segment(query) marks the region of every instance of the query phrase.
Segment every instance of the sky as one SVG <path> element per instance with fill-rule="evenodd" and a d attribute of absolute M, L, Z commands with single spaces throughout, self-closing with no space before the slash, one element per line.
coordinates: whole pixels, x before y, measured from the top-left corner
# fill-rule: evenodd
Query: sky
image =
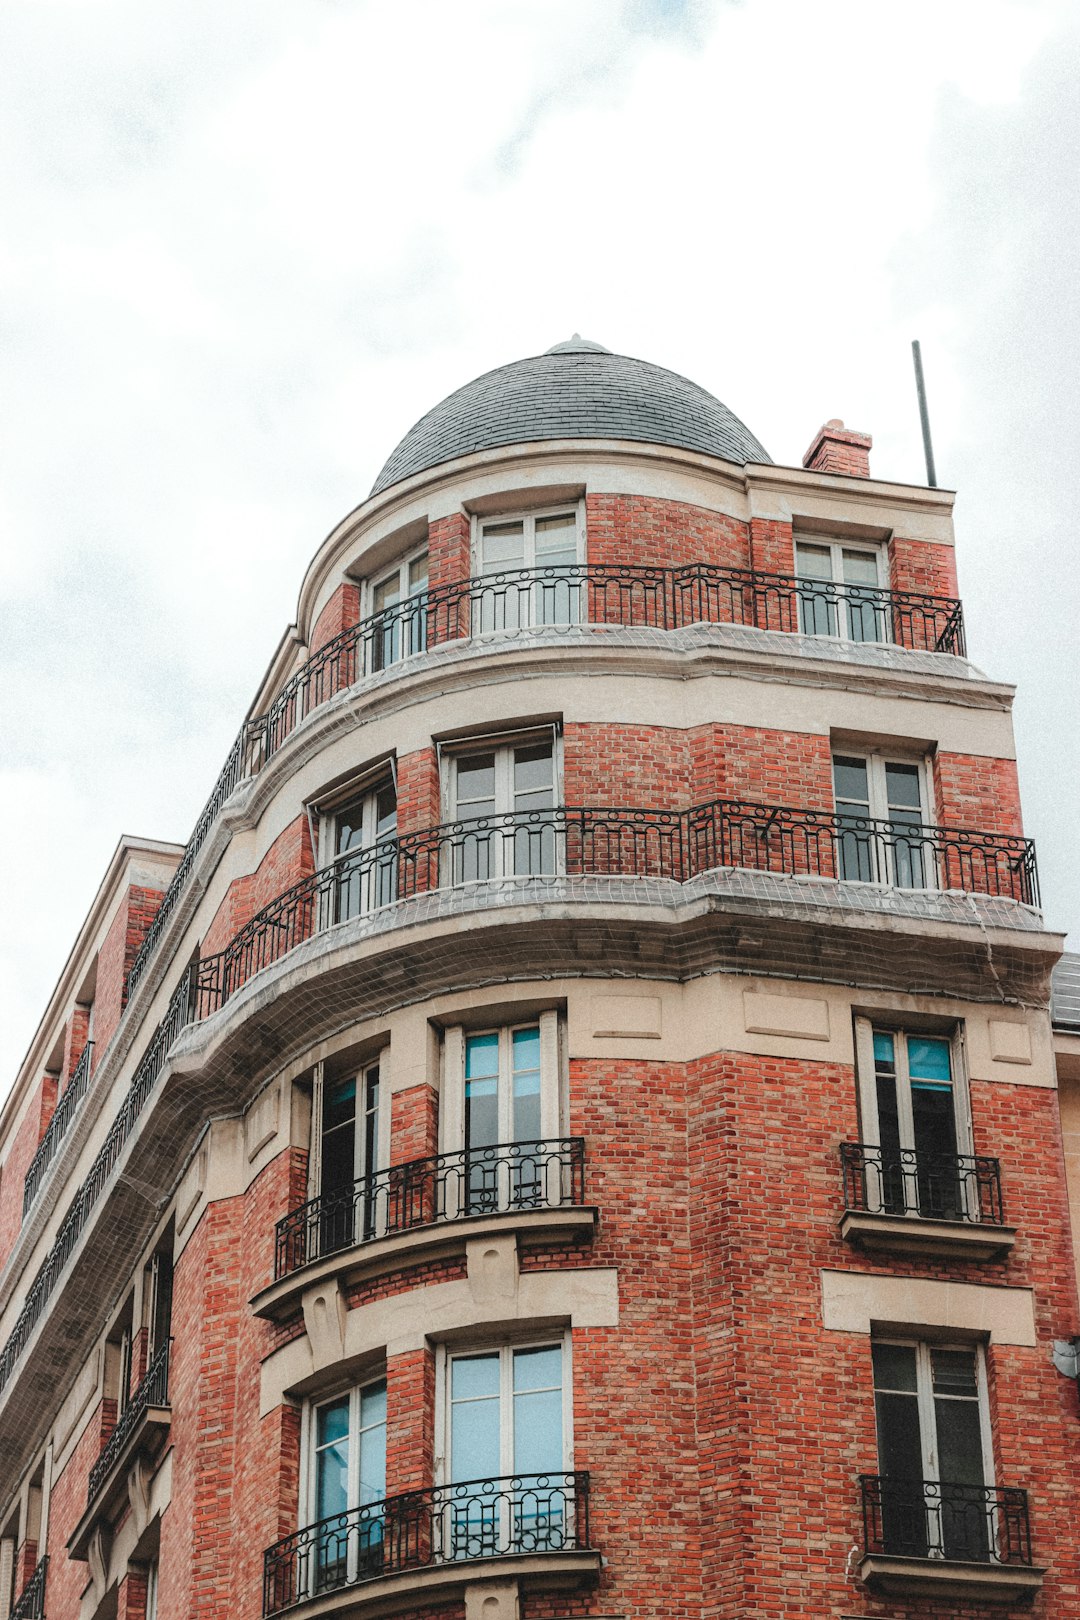
<path fill-rule="evenodd" d="M 185 841 L 295 604 L 304 569 L 329 529 L 364 498 L 389 451 L 417 417 L 470 377 L 579 333 L 688 375 L 732 407 L 780 463 L 798 465 L 818 426 L 832 416 L 874 435 L 871 469 L 878 478 L 925 481 L 909 341 L 922 340 L 940 484 L 956 489 L 960 578 L 973 660 L 991 676 L 1019 683 L 1016 719 L 1026 829 L 1037 841 L 1048 924 L 1080 934 L 1080 867 L 1074 855 L 1080 794 L 1078 496 L 1080 6 L 1066 0 L 395 0 L 5 0 L 0 10 L 0 700 L 0 1095 L 11 1083 L 121 833 Z"/>

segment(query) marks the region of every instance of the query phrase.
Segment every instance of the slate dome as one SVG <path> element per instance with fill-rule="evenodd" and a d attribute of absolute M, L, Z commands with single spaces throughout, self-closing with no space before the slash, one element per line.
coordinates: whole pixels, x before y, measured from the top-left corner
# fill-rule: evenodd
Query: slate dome
<path fill-rule="evenodd" d="M 577 334 L 543 353 L 489 371 L 446 397 L 411 428 L 385 463 L 372 488 L 372 496 L 417 473 L 468 454 L 505 445 L 555 439 L 619 439 L 674 446 L 740 464 L 772 461 L 758 440 L 729 409 L 703 388 L 674 372 L 648 362 L 617 354 Z"/>

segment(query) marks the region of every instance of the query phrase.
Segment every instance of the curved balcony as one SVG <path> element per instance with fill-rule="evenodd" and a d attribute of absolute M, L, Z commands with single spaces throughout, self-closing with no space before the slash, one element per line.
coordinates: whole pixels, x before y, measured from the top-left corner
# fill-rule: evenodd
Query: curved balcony
<path fill-rule="evenodd" d="M 413 1491 L 374 1502 L 323 1519 L 276 1543 L 264 1553 L 263 1614 L 266 1619 L 302 1607 L 309 1613 L 358 1612 L 365 1596 L 380 1611 L 446 1600 L 460 1595 L 465 1585 L 483 1578 L 515 1579 L 541 1587 L 573 1586 L 593 1578 L 600 1560 L 591 1547 L 589 1525 L 589 1474 L 581 1471 L 489 1478 Z"/>
<path fill-rule="evenodd" d="M 1002 1257 L 1014 1244 L 1017 1229 L 1005 1225 L 999 1162 L 996 1158 L 898 1149 L 848 1142 L 840 1145 L 845 1208 L 839 1227 L 842 1238 L 864 1249 L 963 1259 L 986 1260 Z"/>
<path fill-rule="evenodd" d="M 312 711 L 365 678 L 386 672 L 442 645 L 491 634 L 512 635 L 521 629 L 563 628 L 579 625 L 669 630 L 702 624 L 726 624 L 860 645 L 890 645 L 902 649 L 967 657 L 962 607 L 954 598 L 697 563 L 675 568 L 577 564 L 512 570 L 475 577 L 424 592 L 357 622 L 323 645 L 285 685 L 263 715 L 245 723 L 231 749 L 128 974 L 125 988 L 129 996 L 141 978 L 190 875 L 194 861 L 228 797 L 242 781 L 256 774 Z"/>
<path fill-rule="evenodd" d="M 309 1201 L 282 1218 L 276 1225 L 274 1283 L 254 1298 L 253 1307 L 258 1315 L 277 1317 L 289 1314 L 306 1288 L 327 1274 L 373 1273 L 440 1250 L 463 1249 L 470 1238 L 509 1230 L 541 1237 L 594 1228 L 597 1210 L 585 1206 L 583 1138 L 575 1137 L 493 1145 L 443 1154 L 396 1165 Z"/>
<path fill-rule="evenodd" d="M 217 1010 L 251 977 L 312 936 L 334 924 L 434 890 L 503 878 L 551 878 L 594 876 L 686 882 L 708 871 L 728 867 L 781 875 L 872 883 L 881 888 L 963 890 L 1038 905 L 1037 875 L 1032 841 L 1016 836 L 879 821 L 844 814 L 717 799 L 686 811 L 562 807 L 459 821 L 376 843 L 297 883 L 253 917 L 223 951 L 200 961 L 196 970 L 196 1017 L 202 1018 Z"/>
<path fill-rule="evenodd" d="M 1042 1583 L 1044 1571 L 1033 1564 L 1027 1493 L 1021 1489 L 870 1475 L 860 1476 L 862 1505 L 863 1553 L 860 1576 L 872 1590 L 894 1597 L 965 1599 L 995 1603 L 1029 1602 Z"/>

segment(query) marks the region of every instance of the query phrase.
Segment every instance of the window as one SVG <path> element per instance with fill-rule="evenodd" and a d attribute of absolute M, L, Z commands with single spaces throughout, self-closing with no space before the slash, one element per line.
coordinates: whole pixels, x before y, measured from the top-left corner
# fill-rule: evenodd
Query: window
<path fill-rule="evenodd" d="M 835 805 L 840 825 L 838 844 L 838 875 L 845 880 L 887 884 L 902 888 L 933 888 L 935 873 L 932 845 L 925 839 L 923 765 L 912 761 L 886 759 L 878 755 L 837 755 L 832 756 Z"/>
<path fill-rule="evenodd" d="M 396 835 L 397 829 L 396 791 L 392 780 L 384 779 L 324 818 L 324 839 L 319 846 L 332 848 L 333 878 L 326 902 L 329 924 L 365 914 L 396 899 L 398 862 Z"/>
<path fill-rule="evenodd" d="M 584 534 L 578 508 L 477 522 L 477 570 L 484 580 L 480 604 L 480 632 L 486 632 L 535 625 L 573 624 L 587 616 L 582 610 L 583 576 L 577 566 L 584 558 Z"/>
<path fill-rule="evenodd" d="M 448 757 L 449 819 L 460 824 L 452 836 L 450 855 L 451 881 L 456 884 L 506 876 L 550 875 L 556 872 L 561 852 L 555 816 L 557 759 L 554 734 L 533 735 L 518 742 L 474 748 Z"/>
<path fill-rule="evenodd" d="M 425 550 L 404 560 L 373 583 L 371 590 L 371 612 L 380 616 L 372 648 L 372 667 L 377 671 L 405 657 L 425 650 L 427 641 L 428 554 Z"/>
<path fill-rule="evenodd" d="M 448 1358 L 447 1509 L 443 1531 L 448 1557 L 465 1558 L 548 1550 L 566 1545 L 572 1535 L 572 1495 L 566 1491 L 568 1432 L 563 1372 L 568 1348 L 561 1341 L 454 1354 Z M 500 1490 L 471 1488 L 497 1480 Z"/>
<path fill-rule="evenodd" d="M 386 1231 L 385 1189 L 380 1186 L 377 1174 L 385 1162 L 384 1132 L 388 1123 L 382 1099 L 379 1063 L 371 1063 L 357 1072 L 338 1078 L 324 1077 L 317 1091 L 317 1127 L 319 1131 L 319 1228 L 311 1236 L 318 1242 L 318 1252 L 326 1255 Z"/>
<path fill-rule="evenodd" d="M 994 1479 L 989 1447 L 982 1351 L 973 1345 L 950 1346 L 878 1338 L 872 1346 L 884 1550 L 895 1555 L 987 1561 L 994 1545 L 993 1525 L 984 1487 Z"/>
<path fill-rule="evenodd" d="M 864 1142 L 880 1147 L 879 1169 L 871 1159 L 866 1165 L 868 1206 L 886 1213 L 919 1215 L 936 1219 L 959 1219 L 978 1214 L 978 1188 L 958 1162 L 958 1156 L 972 1151 L 966 1089 L 960 1082 L 959 1041 L 945 1036 L 884 1029 L 861 1017 L 855 1021 L 860 1081 L 860 1109 Z"/>
<path fill-rule="evenodd" d="M 445 1080 L 440 1116 L 443 1152 L 462 1165 L 459 1185 L 446 1185 L 447 1214 L 456 1195 L 467 1214 L 494 1213 L 523 1208 L 550 1207 L 572 1201 L 572 1155 L 560 1136 L 560 1081 L 557 1013 L 547 1011 L 528 1023 L 475 1033 L 456 1028 L 446 1031 Z"/>
<path fill-rule="evenodd" d="M 800 583 L 798 589 L 799 628 L 804 635 L 832 637 L 857 642 L 883 642 L 891 639 L 889 609 L 882 591 L 881 553 L 877 548 L 850 546 L 833 541 L 799 542 L 795 546 L 796 573 Z"/>
<path fill-rule="evenodd" d="M 309 1409 L 310 1432 L 307 1524 L 318 1525 L 309 1566 L 312 1593 L 343 1586 L 379 1572 L 383 1563 L 384 1501 L 386 1494 L 386 1382 L 381 1379 L 358 1387 Z"/>

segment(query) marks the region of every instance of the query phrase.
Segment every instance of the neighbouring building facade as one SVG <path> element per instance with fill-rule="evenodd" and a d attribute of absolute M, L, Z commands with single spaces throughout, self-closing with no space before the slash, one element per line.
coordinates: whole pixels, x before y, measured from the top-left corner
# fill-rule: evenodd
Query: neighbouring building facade
<path fill-rule="evenodd" d="M 1070 1085 L 1070 1036 L 1050 1020 L 1050 977 L 1063 943 L 1042 921 L 1033 849 L 1023 835 L 1007 688 L 967 661 L 948 492 L 871 479 L 868 437 L 828 421 L 798 468 L 779 466 L 724 405 L 684 378 L 577 338 L 473 381 L 420 419 L 310 564 L 296 614 L 187 847 L 123 839 L 0 1117 L 0 1620 L 263 1620 L 402 1615 L 421 1620 L 964 1620 L 1013 1613 L 1068 1620 L 1080 1613 L 1080 1404 L 1064 1351 L 1080 1334 L 1055 1054 Z"/>

